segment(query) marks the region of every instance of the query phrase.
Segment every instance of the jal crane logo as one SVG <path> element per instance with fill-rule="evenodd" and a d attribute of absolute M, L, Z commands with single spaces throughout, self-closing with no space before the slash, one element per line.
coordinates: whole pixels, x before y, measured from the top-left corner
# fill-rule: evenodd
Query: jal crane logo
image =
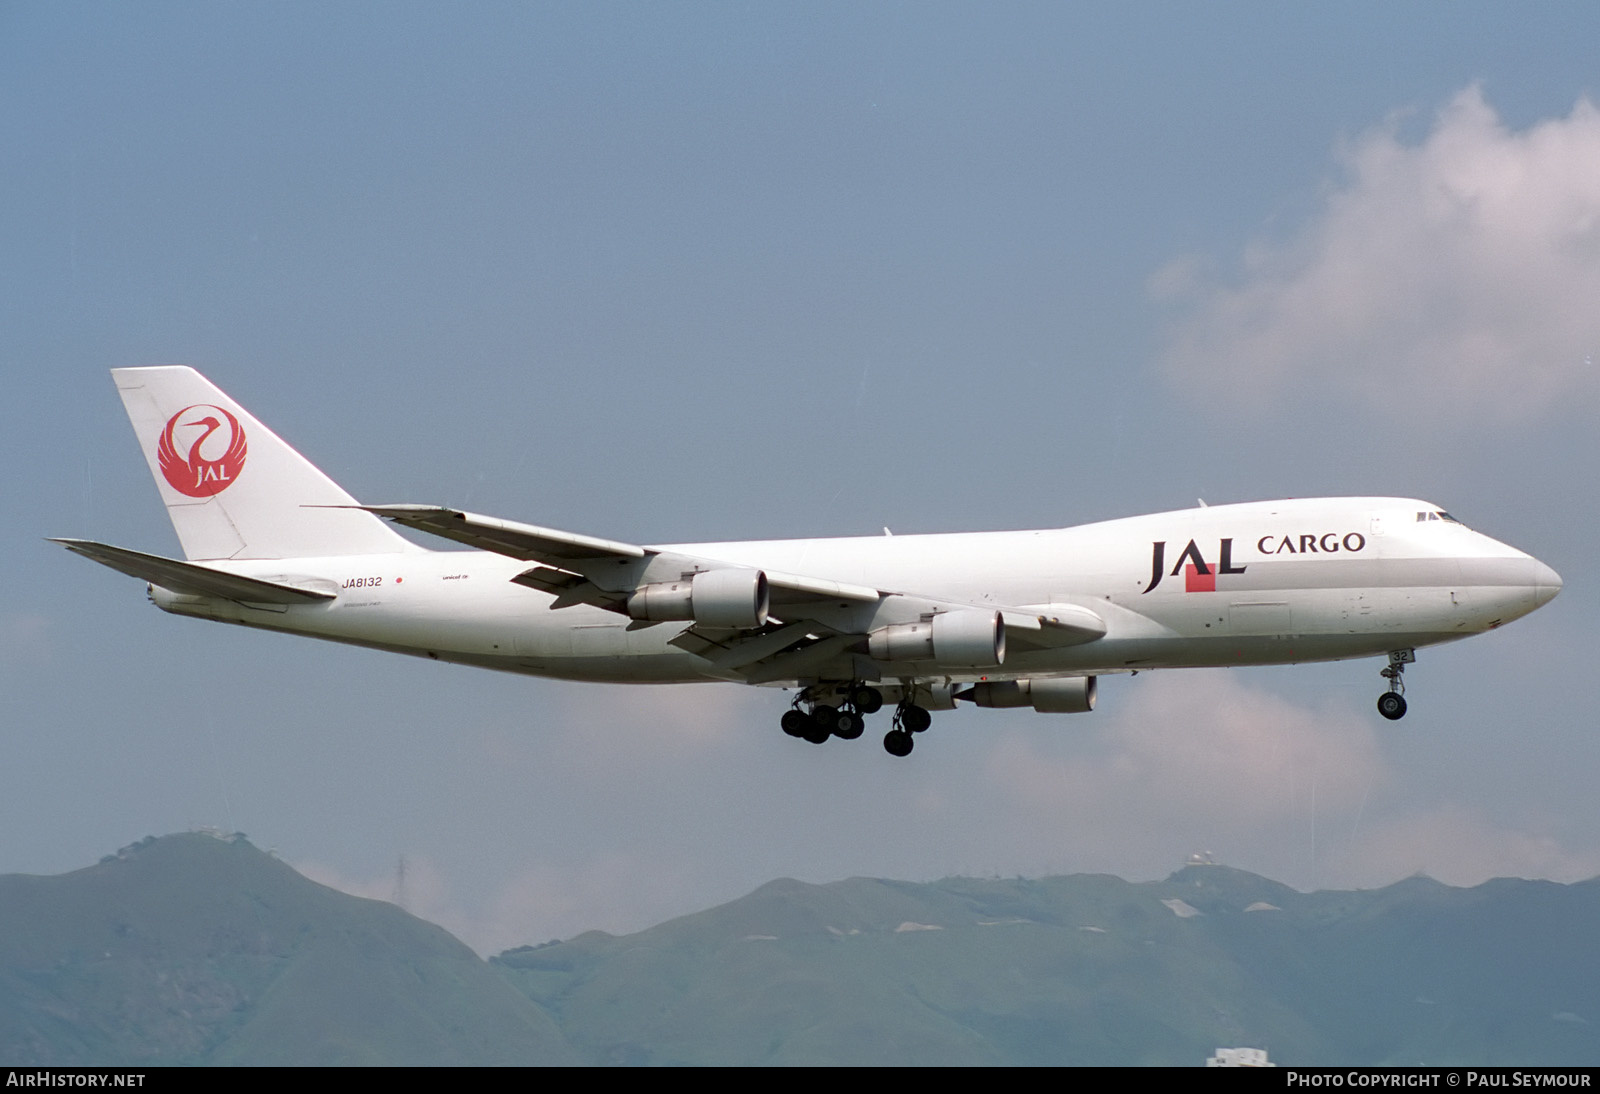
<path fill-rule="evenodd" d="M 158 462 L 164 478 L 175 490 L 189 497 L 203 498 L 217 495 L 236 480 L 245 463 L 247 451 L 245 434 L 236 417 L 223 408 L 206 404 L 196 404 L 179 411 L 169 419 L 158 441 Z"/>

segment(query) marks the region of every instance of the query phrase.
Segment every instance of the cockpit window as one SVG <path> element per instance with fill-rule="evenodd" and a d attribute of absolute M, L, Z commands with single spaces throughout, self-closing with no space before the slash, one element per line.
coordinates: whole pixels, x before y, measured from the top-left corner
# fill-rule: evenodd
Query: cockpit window
<path fill-rule="evenodd" d="M 1419 522 L 1441 520 L 1462 525 L 1462 522 L 1447 512 L 1441 510 L 1439 511 L 1418 511 L 1415 518 Z"/>

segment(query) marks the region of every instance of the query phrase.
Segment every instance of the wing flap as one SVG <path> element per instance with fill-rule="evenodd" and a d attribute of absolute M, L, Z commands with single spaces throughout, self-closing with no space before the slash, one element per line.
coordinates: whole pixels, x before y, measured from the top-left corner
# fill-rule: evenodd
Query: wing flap
<path fill-rule="evenodd" d="M 540 565 L 521 573 L 509 580 L 514 583 L 550 594 L 555 598 L 549 607 L 554 610 L 585 604 L 626 615 L 624 596 L 602 590 L 583 575 L 553 567 Z"/>
<path fill-rule="evenodd" d="M 555 595 L 565 593 L 587 582 L 585 576 L 556 568 L 540 565 L 523 572 L 512 578 L 512 582 Z"/>
<path fill-rule="evenodd" d="M 670 644 L 708 660 L 718 669 L 727 672 L 738 672 L 746 666 L 775 655 L 806 639 L 816 628 L 808 623 L 795 623 L 775 627 L 763 633 L 752 634 L 737 631 L 692 627 L 671 640 Z"/>
<path fill-rule="evenodd" d="M 69 550 L 120 572 L 180 594 L 215 597 L 248 603 L 301 604 L 335 599 L 338 594 L 318 589 L 304 588 L 223 572 L 200 564 L 175 560 L 91 541 L 60 538 L 51 538 Z"/>
<path fill-rule="evenodd" d="M 860 640 L 857 635 L 837 634 L 818 639 L 742 670 L 740 674 L 748 683 L 759 684 L 803 677 L 817 670 L 834 657 L 843 653 Z"/>

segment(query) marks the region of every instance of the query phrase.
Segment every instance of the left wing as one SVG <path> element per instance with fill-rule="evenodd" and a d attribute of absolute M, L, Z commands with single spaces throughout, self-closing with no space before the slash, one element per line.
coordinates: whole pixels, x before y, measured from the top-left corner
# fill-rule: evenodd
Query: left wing
<path fill-rule="evenodd" d="M 558 566 L 565 562 L 641 559 L 648 553 L 644 547 L 468 513 L 447 508 L 412 504 L 380 506 L 352 506 L 408 527 L 427 532 L 477 548 L 521 559 L 542 561 Z"/>
<path fill-rule="evenodd" d="M 608 601 L 597 606 L 613 606 L 658 577 L 676 568 L 673 578 L 680 581 L 683 574 L 731 568 L 726 564 L 615 541 L 493 518 L 447 508 L 419 505 L 357 506 L 410 528 L 511 557 L 544 563 L 514 578 L 515 582 L 556 594 L 570 593 L 585 582 L 593 584 Z M 843 601 L 873 604 L 885 594 L 874 588 L 763 570 L 775 606 L 798 606 L 810 601 Z M 648 581 L 609 580 L 640 571 L 640 562 Z M 596 602 L 579 596 L 569 602 Z"/>
<path fill-rule="evenodd" d="M 406 526 L 473 547 L 537 563 L 511 580 L 554 596 L 553 610 L 584 603 L 632 617 L 635 628 L 672 620 L 692 623 L 671 643 L 702 658 L 731 679 L 761 682 L 802 676 L 836 656 L 863 648 L 868 633 L 923 622 L 946 612 L 987 612 L 1008 641 L 1036 649 L 1078 645 L 1105 635 L 1105 622 L 1089 608 L 1054 604 L 1041 609 L 969 604 L 911 593 L 735 565 L 724 562 L 432 506 L 407 504 L 355 507 Z"/>

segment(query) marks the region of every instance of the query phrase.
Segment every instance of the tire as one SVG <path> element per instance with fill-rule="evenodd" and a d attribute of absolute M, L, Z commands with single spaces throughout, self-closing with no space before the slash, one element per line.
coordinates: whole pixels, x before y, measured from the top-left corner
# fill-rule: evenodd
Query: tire
<path fill-rule="evenodd" d="M 1381 694 L 1377 702 L 1377 707 L 1380 714 L 1388 720 L 1398 720 L 1406 714 L 1407 704 L 1403 696 L 1393 691 Z"/>
<path fill-rule="evenodd" d="M 810 717 L 798 709 L 791 709 L 782 715 L 781 724 L 784 732 L 789 736 L 799 738 L 804 737 L 811 721 Z"/>
<path fill-rule="evenodd" d="M 869 686 L 863 686 L 853 690 L 850 697 L 855 710 L 862 715 L 870 715 L 878 712 L 883 707 L 883 700 L 882 693 L 876 688 Z"/>
<path fill-rule="evenodd" d="M 890 730 L 884 738 L 884 748 L 892 755 L 898 757 L 904 757 L 910 754 L 914 746 L 914 740 L 911 734 L 903 730 Z"/>
<path fill-rule="evenodd" d="M 864 732 L 865 722 L 861 715 L 856 713 L 846 712 L 840 715 L 840 727 L 834 730 L 834 734 L 842 739 L 851 740 L 859 738 Z"/>
<path fill-rule="evenodd" d="M 901 726 L 911 733 L 919 733 L 928 729 L 931 724 L 931 716 L 928 711 L 914 704 L 907 704 L 902 706 L 900 712 Z"/>

